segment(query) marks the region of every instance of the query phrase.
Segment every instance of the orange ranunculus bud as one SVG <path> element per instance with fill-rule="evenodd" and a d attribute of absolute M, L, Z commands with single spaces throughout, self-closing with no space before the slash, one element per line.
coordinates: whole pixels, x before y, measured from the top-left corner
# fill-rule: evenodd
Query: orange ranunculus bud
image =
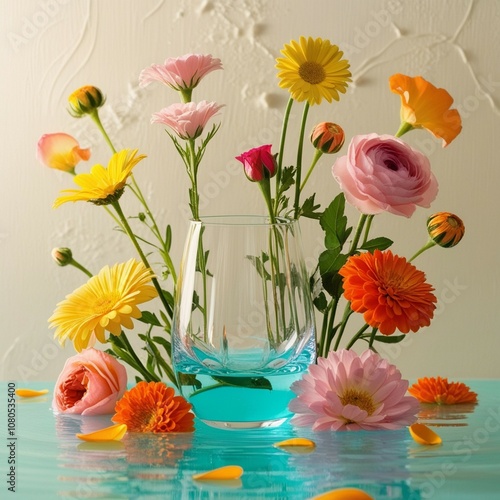
<path fill-rule="evenodd" d="M 312 143 L 315 148 L 326 154 L 332 154 L 339 151 L 344 143 L 345 137 L 344 131 L 339 125 L 329 122 L 322 122 L 315 126 L 310 137 Z"/>
<path fill-rule="evenodd" d="M 82 160 L 87 161 L 90 157 L 90 148 L 81 149 L 77 140 L 68 134 L 62 133 L 44 134 L 39 140 L 37 146 L 37 159 L 50 168 L 72 173 L 74 173 L 75 166 Z"/>
<path fill-rule="evenodd" d="M 438 245 L 446 248 L 454 246 L 460 242 L 465 232 L 465 227 L 461 219 L 457 216 L 449 212 L 439 212 L 430 216 L 427 221 L 427 227 L 430 238 Z"/>
<path fill-rule="evenodd" d="M 60 266 L 67 266 L 73 262 L 72 252 L 69 248 L 63 247 L 58 248 L 54 248 L 51 253 L 52 259 Z"/>
<path fill-rule="evenodd" d="M 75 117 L 81 117 L 85 114 L 90 114 L 105 103 L 105 99 L 101 91 L 97 87 L 91 86 L 82 86 L 71 94 L 68 99 L 70 106 L 70 113 Z"/>

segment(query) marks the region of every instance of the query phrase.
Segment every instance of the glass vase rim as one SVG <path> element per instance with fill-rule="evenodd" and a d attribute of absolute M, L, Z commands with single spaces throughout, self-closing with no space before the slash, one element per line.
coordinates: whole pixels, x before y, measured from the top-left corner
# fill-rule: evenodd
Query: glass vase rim
<path fill-rule="evenodd" d="M 203 216 L 198 220 L 190 219 L 191 224 L 207 226 L 252 226 L 261 227 L 284 226 L 288 226 L 295 225 L 298 221 L 296 219 L 280 216 L 275 218 L 275 222 L 271 222 L 269 215 L 235 214 L 237 215 L 213 215 Z"/>

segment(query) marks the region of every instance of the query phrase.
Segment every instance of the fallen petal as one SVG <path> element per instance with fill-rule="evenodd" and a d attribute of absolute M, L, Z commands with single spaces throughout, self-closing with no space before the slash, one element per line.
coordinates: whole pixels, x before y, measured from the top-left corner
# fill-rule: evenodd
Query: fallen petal
<path fill-rule="evenodd" d="M 409 427 L 410 434 L 415 441 L 420 444 L 427 445 L 437 445 L 442 443 L 441 437 L 424 424 L 419 423 L 415 423 Z"/>
<path fill-rule="evenodd" d="M 315 442 L 306 438 L 291 438 L 274 444 L 275 447 L 310 447 L 314 448 L 315 446 Z"/>
<path fill-rule="evenodd" d="M 362 490 L 355 488 L 342 488 L 329 491 L 314 497 L 310 500 L 374 500 L 374 498 Z"/>
<path fill-rule="evenodd" d="M 243 468 L 239 466 L 235 465 L 230 465 L 211 470 L 203 473 L 193 475 L 192 478 L 195 480 L 231 480 L 240 478 L 243 473 Z"/>
<path fill-rule="evenodd" d="M 39 390 L 35 390 L 23 388 L 18 388 L 15 392 L 17 396 L 26 398 L 35 397 L 36 397 L 47 394 L 50 391 L 47 389 Z"/>
<path fill-rule="evenodd" d="M 77 437 L 82 440 L 91 442 L 114 441 L 120 441 L 124 436 L 127 431 L 127 426 L 124 424 L 116 424 L 109 427 L 101 429 L 100 430 L 85 434 L 76 434 L 76 438 Z"/>

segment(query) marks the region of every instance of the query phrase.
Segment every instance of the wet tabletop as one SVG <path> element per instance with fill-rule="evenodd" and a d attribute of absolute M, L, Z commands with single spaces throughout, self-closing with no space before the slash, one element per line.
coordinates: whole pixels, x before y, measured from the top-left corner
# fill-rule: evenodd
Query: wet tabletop
<path fill-rule="evenodd" d="M 2 396 L 0 425 L 3 444 L 0 448 L 1 498 L 8 498 L 9 479 L 14 466 L 15 498 L 39 500 L 61 498 L 137 499 L 307 499 L 335 488 L 348 487 L 362 488 L 376 499 L 398 499 L 413 500 L 429 498 L 442 499 L 500 498 L 500 380 L 465 381 L 478 395 L 478 405 L 437 406 L 423 405 L 419 418 L 441 436 L 444 442 L 437 446 L 423 446 L 413 441 L 407 429 L 396 431 L 323 432 L 316 433 L 285 424 L 279 428 L 244 431 L 215 430 L 197 421 L 195 433 L 165 435 L 127 434 L 121 442 L 93 443 L 80 441 L 74 434 L 90 432 L 111 425 L 110 416 L 90 417 L 54 415 L 50 408 L 52 384 L 15 382 L 16 387 L 49 388 L 49 395 L 31 399 L 16 399 L 14 436 L 10 432 L 7 410 L 8 383 L 0 383 Z M 192 475 L 226 465 L 240 465 L 245 470 L 240 479 L 222 482 L 193 480 Z M 307 437 L 316 443 L 316 448 L 294 453 L 272 445 L 290 437 Z"/>

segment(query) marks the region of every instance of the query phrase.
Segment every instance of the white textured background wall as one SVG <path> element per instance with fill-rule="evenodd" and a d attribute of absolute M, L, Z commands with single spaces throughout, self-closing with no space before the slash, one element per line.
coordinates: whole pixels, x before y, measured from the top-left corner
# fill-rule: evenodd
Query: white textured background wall
<path fill-rule="evenodd" d="M 118 147 L 138 148 L 149 157 L 136 170 L 136 175 L 161 221 L 173 224 L 176 261 L 180 256 L 187 223 L 187 176 L 163 127 L 149 124 L 150 114 L 177 100 L 177 94 L 156 84 L 145 90 L 138 89 L 138 75 L 145 66 L 190 52 L 209 53 L 222 59 L 225 71 L 212 73 L 195 92 L 195 97 L 224 103 L 222 128 L 209 148 L 201 175 L 202 210 L 204 214 L 263 212 L 264 206 L 257 188 L 247 182 L 234 156 L 249 148 L 272 141 L 277 146 L 281 114 L 289 94 L 278 88 L 274 60 L 283 44 L 301 35 L 327 38 L 341 47 L 350 61 L 355 83 L 339 104 L 315 106 L 310 113 L 310 126 L 321 120 L 335 121 L 343 126 L 349 139 L 355 133 L 395 133 L 399 124 L 399 97 L 389 92 L 387 78 L 396 72 L 422 76 L 452 93 L 463 120 L 463 133 L 445 150 L 426 131 L 415 131 L 404 138 L 429 156 L 440 185 L 440 195 L 429 210 L 419 209 L 410 220 L 385 215 L 375 218 L 374 230 L 395 238 L 394 252 L 410 256 L 426 240 L 425 219 L 434 211 L 447 210 L 459 214 L 467 224 L 466 238 L 452 250 L 433 249 L 415 261 L 435 287 L 439 302 L 435 322 L 385 353 L 409 377 L 440 375 L 452 377 L 500 377 L 499 293 L 500 269 L 498 258 L 499 239 L 498 222 L 500 91 L 500 2 L 496 0 L 350 0 L 293 1 L 285 0 L 191 1 L 129 0 L 2 0 L 0 7 L 0 47 L 3 70 L 0 81 L 2 150 L 0 194 L 1 309 L 0 313 L 1 379 L 54 380 L 73 349 L 70 343 L 63 349 L 54 341 L 46 323 L 57 302 L 82 283 L 83 274 L 73 268 L 59 268 L 51 261 L 50 250 L 57 246 L 70 246 L 78 260 L 96 273 L 105 264 L 125 260 L 134 254 L 129 241 L 113 230 L 113 223 L 100 208 L 84 203 L 68 204 L 54 211 L 50 206 L 60 190 L 73 186 L 69 175 L 42 167 L 35 158 L 35 146 L 42 133 L 65 131 L 77 137 L 82 145 L 93 147 L 92 161 L 106 164 L 110 153 L 89 119 L 75 120 L 66 111 L 66 97 L 79 86 L 93 83 L 108 95 L 101 115 Z M 339 192 L 330 172 L 332 159 L 324 156 L 309 185 L 324 206 Z M 312 220 L 301 223 L 308 257 L 316 255 L 321 247 L 321 233 Z"/>

